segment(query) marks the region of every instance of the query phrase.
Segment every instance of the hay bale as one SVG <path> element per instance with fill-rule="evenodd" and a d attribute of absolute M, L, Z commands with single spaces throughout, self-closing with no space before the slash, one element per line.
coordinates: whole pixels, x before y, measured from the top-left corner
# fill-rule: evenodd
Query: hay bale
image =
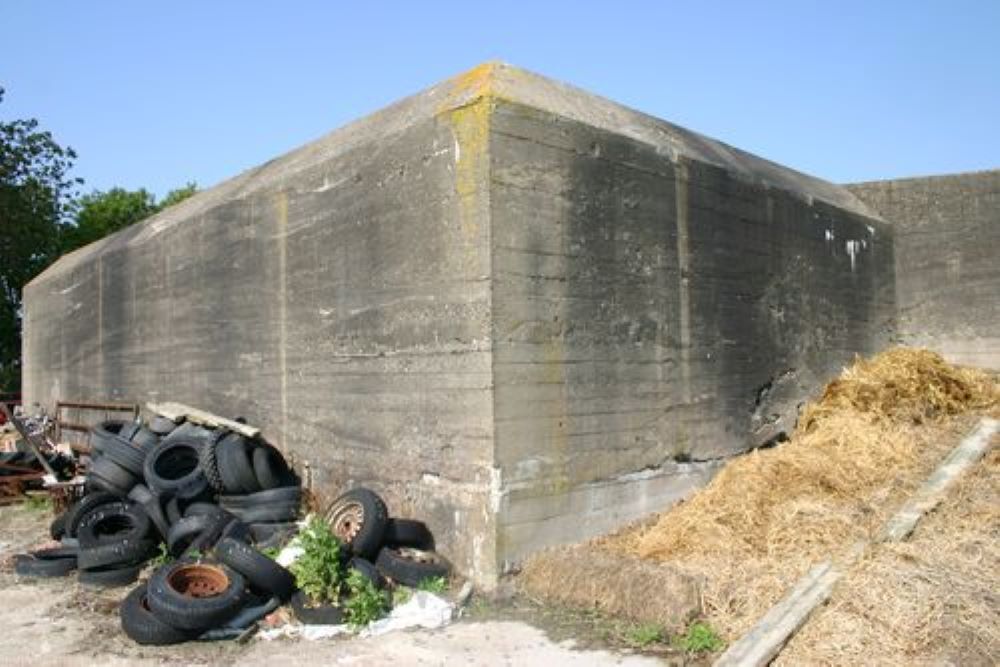
<path fill-rule="evenodd" d="M 699 586 L 695 579 L 668 565 L 655 563 L 625 554 L 617 554 L 588 545 L 552 548 L 535 555 L 526 562 L 517 580 L 519 587 L 530 596 L 551 604 L 585 610 L 594 610 L 640 622 L 656 623 L 672 632 L 679 632 L 701 612 Z"/>

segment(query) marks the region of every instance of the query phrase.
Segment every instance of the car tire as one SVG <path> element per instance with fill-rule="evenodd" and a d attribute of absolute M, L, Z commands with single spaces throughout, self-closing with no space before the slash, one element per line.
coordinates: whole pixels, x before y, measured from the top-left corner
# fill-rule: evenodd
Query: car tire
<path fill-rule="evenodd" d="M 130 592 L 122 602 L 119 608 L 122 629 L 127 636 L 140 645 L 161 646 L 178 644 L 193 639 L 197 636 L 196 632 L 177 629 L 162 621 L 153 614 L 148 604 L 147 585 L 143 584 Z"/>
<path fill-rule="evenodd" d="M 144 470 L 147 485 L 158 497 L 167 495 L 182 499 L 191 499 L 201 495 L 208 489 L 208 483 L 200 466 L 200 453 L 205 444 L 202 440 L 193 438 L 178 438 L 172 440 L 168 438 L 163 440 L 146 456 Z"/>
<path fill-rule="evenodd" d="M 48 559 L 39 557 L 35 554 L 17 554 L 14 558 L 14 572 L 21 576 L 40 578 L 47 578 L 62 577 L 67 575 L 77 568 L 78 564 L 75 557 L 56 558 Z"/>
<path fill-rule="evenodd" d="M 425 523 L 418 520 L 390 518 L 387 523 L 384 538 L 385 546 L 396 547 L 405 546 L 424 550 L 433 551 L 435 547 L 433 535 Z"/>
<path fill-rule="evenodd" d="M 376 563 L 377 569 L 386 577 L 397 583 L 413 587 L 419 586 L 421 582 L 429 578 L 446 577 L 451 571 L 451 564 L 435 552 L 416 549 L 409 547 L 384 547 L 379 553 Z"/>
<path fill-rule="evenodd" d="M 156 414 L 148 423 L 148 429 L 153 433 L 161 437 L 168 435 L 176 429 L 178 425 L 173 421 L 165 417 Z"/>
<path fill-rule="evenodd" d="M 83 517 L 92 510 L 103 505 L 121 501 L 114 493 L 100 492 L 95 492 L 86 495 L 70 508 L 67 512 L 65 531 L 66 536 L 72 538 L 76 538 L 79 524 Z"/>
<path fill-rule="evenodd" d="M 118 567 L 97 568 L 88 570 L 84 569 L 79 571 L 77 579 L 81 585 L 102 588 L 115 588 L 129 585 L 137 580 L 143 568 L 143 563 Z"/>
<path fill-rule="evenodd" d="M 388 517 L 387 509 L 383 500 L 374 492 L 366 488 L 358 487 L 344 494 L 335 500 L 324 513 L 324 517 L 336 536 L 347 546 L 354 555 L 369 559 L 374 557 L 382 545 Z"/>
<path fill-rule="evenodd" d="M 280 487 L 288 481 L 289 471 L 286 461 L 280 452 L 271 445 L 263 444 L 254 449 L 252 455 L 252 463 L 254 474 L 261 489 L 266 490 Z"/>
<path fill-rule="evenodd" d="M 352 557 L 348 563 L 348 569 L 353 569 L 357 571 L 364 577 L 370 581 L 377 589 L 383 589 L 386 585 L 385 579 L 381 574 L 373 563 L 365 559 L 357 557 Z"/>
<path fill-rule="evenodd" d="M 315 606 L 310 606 L 310 601 L 307 595 L 299 589 L 291 597 L 290 604 L 297 619 L 302 623 L 308 625 L 338 625 L 344 622 L 344 607 L 326 604 Z"/>
<path fill-rule="evenodd" d="M 116 436 L 109 439 L 103 444 L 102 457 L 110 460 L 133 475 L 141 478 L 144 473 L 144 462 L 147 452 L 128 441 Z"/>
<path fill-rule="evenodd" d="M 161 538 L 165 540 L 169 529 L 169 523 L 158 498 L 143 484 L 137 484 L 129 493 L 128 498 L 136 503 L 143 508 Z"/>
<path fill-rule="evenodd" d="M 133 474 L 105 456 L 101 456 L 92 460 L 87 476 L 88 483 L 97 489 L 116 495 L 120 498 L 126 496 L 139 480 Z"/>
<path fill-rule="evenodd" d="M 154 572 L 148 583 L 148 601 L 151 611 L 164 622 L 174 627 L 186 630 L 204 630 L 222 625 L 239 612 L 244 600 L 246 581 L 244 577 L 227 566 L 219 564 L 181 560 L 163 566 Z M 198 597 L 191 595 L 192 590 L 199 590 Z"/>
<path fill-rule="evenodd" d="M 236 433 L 228 433 L 217 442 L 216 455 L 220 475 L 226 494 L 252 494 L 261 490 L 251 463 L 251 455 L 252 443 L 244 437 Z"/>
<path fill-rule="evenodd" d="M 151 524 L 149 517 L 141 507 L 128 501 L 119 502 L 98 507 L 90 511 L 80 520 L 77 535 L 81 549 L 87 549 L 98 545 L 119 542 L 135 542 L 145 539 L 149 532 Z"/>
<path fill-rule="evenodd" d="M 225 489 L 219 470 L 217 456 L 217 451 L 219 436 L 222 436 L 221 430 L 217 435 L 208 441 L 202 449 L 200 457 L 200 464 L 210 487 L 216 492 L 221 492 Z"/>
<path fill-rule="evenodd" d="M 245 576 L 252 589 L 275 596 L 282 602 L 287 602 L 295 589 L 295 579 L 288 570 L 250 546 L 231 538 L 223 538 L 217 544 L 214 551 L 217 558 L 224 563 Z"/>

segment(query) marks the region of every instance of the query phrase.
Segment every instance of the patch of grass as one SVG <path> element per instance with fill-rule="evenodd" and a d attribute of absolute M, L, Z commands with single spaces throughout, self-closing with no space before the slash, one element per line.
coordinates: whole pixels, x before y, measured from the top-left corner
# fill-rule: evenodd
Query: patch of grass
<path fill-rule="evenodd" d="M 718 651 L 724 647 L 725 643 L 718 634 L 708 623 L 701 621 L 696 621 L 689 626 L 686 633 L 675 638 L 674 642 L 676 646 L 690 653 L 701 653 Z"/>
<path fill-rule="evenodd" d="M 275 560 L 280 553 L 281 548 L 277 546 L 272 546 L 259 550 L 262 554 L 273 560 Z"/>
<path fill-rule="evenodd" d="M 652 644 L 663 642 L 665 638 L 664 630 L 660 625 L 651 623 L 631 625 L 625 631 L 623 637 L 627 643 L 637 647 L 646 647 Z"/>
<path fill-rule="evenodd" d="M 432 577 L 423 579 L 418 583 L 417 590 L 438 594 L 444 593 L 448 587 L 448 582 L 446 578 L 442 576 Z"/>
<path fill-rule="evenodd" d="M 412 598 L 413 593 L 413 589 L 403 586 L 399 586 L 393 590 L 392 597 L 392 605 L 393 607 L 404 604 Z"/>
<path fill-rule="evenodd" d="M 51 498 L 47 495 L 27 495 L 23 504 L 29 511 L 51 512 L 53 508 L 53 504 Z"/>
<path fill-rule="evenodd" d="M 289 568 L 294 576 L 297 585 L 316 603 L 336 603 L 344 578 L 340 556 L 341 544 L 327 523 L 319 517 L 314 517 L 303 531 L 299 532 L 298 541 L 304 552 Z"/>
<path fill-rule="evenodd" d="M 388 596 L 378 589 L 372 581 L 356 570 L 351 570 L 346 579 L 346 586 L 350 595 L 344 604 L 345 615 L 348 624 L 355 629 L 359 629 L 380 618 L 387 612 L 390 606 Z"/>

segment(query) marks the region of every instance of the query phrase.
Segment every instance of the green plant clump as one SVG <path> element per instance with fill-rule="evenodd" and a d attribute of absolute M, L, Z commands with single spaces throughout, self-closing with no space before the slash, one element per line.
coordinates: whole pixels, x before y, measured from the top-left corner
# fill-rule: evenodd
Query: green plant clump
<path fill-rule="evenodd" d="M 378 590 L 372 581 L 356 570 L 351 570 L 346 579 L 346 585 L 349 592 L 349 596 L 344 604 L 345 614 L 348 624 L 355 629 L 363 627 L 380 618 L 388 611 L 390 604 L 388 597 L 382 591 Z"/>
<path fill-rule="evenodd" d="M 687 633 L 677 638 L 676 643 L 679 648 L 691 653 L 714 652 L 723 648 L 725 643 L 711 626 L 704 622 L 700 621 L 691 624 L 688 629 Z"/>
<path fill-rule="evenodd" d="M 315 603 L 337 603 L 341 586 L 343 582 L 343 575 L 340 557 L 341 544 L 326 522 L 317 517 L 311 520 L 307 527 L 299 533 L 298 542 L 303 550 L 302 555 L 291 565 L 290 569 L 295 578 L 297 586 L 305 592 Z"/>
<path fill-rule="evenodd" d="M 656 624 L 647 623 L 633 626 L 626 631 L 625 636 L 628 643 L 639 647 L 645 647 L 654 643 L 663 641 L 664 635 L 662 627 Z"/>
<path fill-rule="evenodd" d="M 24 503 L 26 508 L 31 511 L 41 511 L 50 512 L 53 508 L 53 504 L 51 499 L 49 496 L 41 495 L 28 495 Z"/>

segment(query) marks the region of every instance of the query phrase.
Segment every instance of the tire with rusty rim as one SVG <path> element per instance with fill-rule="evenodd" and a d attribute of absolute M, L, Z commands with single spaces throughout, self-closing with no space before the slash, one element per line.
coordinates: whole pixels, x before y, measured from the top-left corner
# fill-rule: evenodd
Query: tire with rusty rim
<path fill-rule="evenodd" d="M 197 632 L 188 631 L 175 628 L 162 621 L 153 614 L 148 604 L 147 584 L 143 584 L 129 593 L 122 602 L 119 608 L 122 629 L 129 638 L 141 645 L 171 645 L 184 642 L 197 636 Z"/>
<path fill-rule="evenodd" d="M 222 625 L 240 611 L 244 600 L 246 581 L 243 575 L 220 563 L 182 560 L 163 566 L 154 572 L 148 583 L 148 601 L 150 610 L 161 620 L 171 626 L 185 630 L 205 630 Z"/>
<path fill-rule="evenodd" d="M 276 597 L 283 603 L 289 600 L 295 589 L 295 579 L 288 570 L 249 545 L 231 538 L 222 538 L 215 547 L 215 554 L 218 559 L 246 577 L 252 589 L 265 592 Z"/>
<path fill-rule="evenodd" d="M 386 547 L 381 550 L 376 561 L 376 567 L 383 575 L 398 583 L 413 587 L 419 586 L 423 580 L 439 577 L 445 577 L 451 572 L 451 566 L 448 561 L 434 551 L 427 551 L 409 547 L 392 548 Z"/>
<path fill-rule="evenodd" d="M 358 487 L 337 498 L 324 513 L 324 517 L 334 533 L 354 554 L 363 558 L 372 559 L 382 545 L 388 519 L 388 513 L 384 501 L 374 492 L 366 488 Z"/>

